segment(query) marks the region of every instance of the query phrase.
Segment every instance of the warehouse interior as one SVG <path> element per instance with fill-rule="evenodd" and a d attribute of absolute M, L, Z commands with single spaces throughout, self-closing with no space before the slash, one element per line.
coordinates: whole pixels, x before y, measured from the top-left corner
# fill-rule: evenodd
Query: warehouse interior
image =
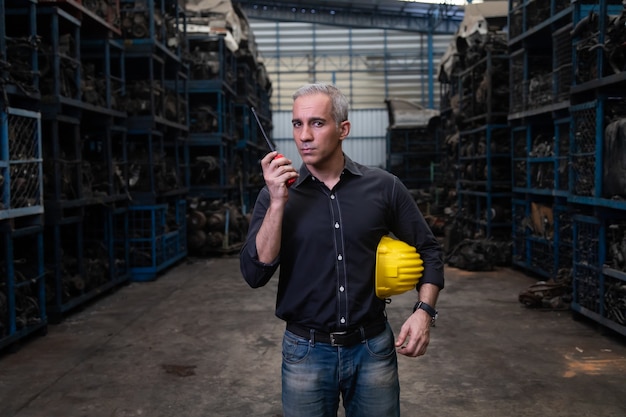
<path fill-rule="evenodd" d="M 273 316 L 276 286 L 251 291 L 241 279 L 237 258 L 248 228 L 249 216 L 264 179 L 258 162 L 268 151 L 266 138 L 296 165 L 301 163 L 291 132 L 291 93 L 303 83 L 334 82 L 350 98 L 352 131 L 343 148 L 354 160 L 391 171 L 408 187 L 443 247 L 447 282 L 438 304 L 441 316 L 432 334 L 431 348 L 418 367 L 403 358 L 402 415 L 492 416 L 501 415 L 623 416 L 626 411 L 626 163 L 626 1 L 617 0 L 400 1 L 214 0 L 0 0 L 0 111 L 1 169 L 0 244 L 0 416 L 280 416 L 280 336 L 284 324 Z M 389 305 L 389 316 L 399 326 L 415 295 L 402 294 Z"/>

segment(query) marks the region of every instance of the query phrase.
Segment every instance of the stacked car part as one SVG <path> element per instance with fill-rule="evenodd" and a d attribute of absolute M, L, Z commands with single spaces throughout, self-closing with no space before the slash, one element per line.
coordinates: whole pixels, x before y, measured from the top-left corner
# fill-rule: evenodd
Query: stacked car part
<path fill-rule="evenodd" d="M 621 260 L 623 235 L 621 231 L 626 214 L 624 187 L 626 175 L 623 144 L 626 138 L 621 127 L 626 116 L 623 91 L 626 84 L 623 46 L 625 6 L 621 0 L 581 1 L 554 0 L 540 10 L 537 2 L 509 1 L 511 68 L 511 88 L 516 90 L 511 97 L 511 112 L 509 116 L 513 153 L 513 240 L 513 264 L 553 281 L 567 285 L 571 289 L 572 309 L 626 335 L 623 304 L 620 300 L 626 278 Z"/>
<path fill-rule="evenodd" d="M 389 125 L 387 129 L 387 170 L 399 177 L 407 187 L 419 195 L 417 202 L 425 209 L 425 213 L 437 212 L 436 201 L 430 196 L 438 191 L 435 187 L 434 167 L 440 163 L 441 155 L 440 143 L 437 139 L 437 125 L 439 121 L 439 110 L 425 109 L 418 103 L 408 100 L 396 98 L 387 98 L 386 103 L 389 119 Z"/>
<path fill-rule="evenodd" d="M 114 217 L 126 216 L 128 197 L 125 183 L 126 167 L 125 146 L 126 132 L 126 114 L 122 109 L 119 93 L 123 87 L 123 49 L 113 39 L 120 32 L 113 24 L 78 4 L 50 1 L 39 1 L 37 8 L 37 33 L 41 40 L 38 57 L 41 70 L 40 84 L 42 97 L 45 216 L 45 258 L 47 274 L 46 298 L 51 319 L 60 320 L 63 314 L 127 280 L 128 276 L 127 254 L 117 249 L 113 237 Z"/>
<path fill-rule="evenodd" d="M 209 12 L 199 18 L 174 0 L 71 0 L 0 0 L 0 140 L 1 146 L 0 179 L 3 191 L 0 209 L 1 258 L 3 277 L 0 283 L 0 348 L 47 326 L 48 322 L 61 320 L 65 314 L 128 280 L 147 281 L 188 255 L 188 231 L 199 227 L 196 221 L 188 228 L 186 220 L 209 202 L 213 210 L 204 210 L 208 235 L 199 245 L 197 232 L 190 238 L 201 255 L 235 250 L 247 231 L 246 212 L 263 182 L 257 160 L 266 152 L 249 109 L 255 105 L 270 131 L 269 99 L 271 88 L 247 25 L 234 45 L 230 25 L 211 23 L 211 31 L 186 34 L 188 13 L 200 27 L 209 27 Z M 188 208 L 187 200 L 202 203 Z"/>
<path fill-rule="evenodd" d="M 185 13 L 188 22 L 187 45 L 189 65 L 191 69 L 188 91 L 191 111 L 189 137 L 185 155 L 186 173 L 189 186 L 189 231 L 190 253 L 201 255 L 216 253 L 232 253 L 237 251 L 244 239 L 247 226 L 245 213 L 249 210 L 263 181 L 259 174 L 258 160 L 268 151 L 250 108 L 255 108 L 266 131 L 271 133 L 271 116 L 269 109 L 271 86 L 258 55 L 255 42 L 245 17 L 238 6 L 225 2 L 199 0 L 187 3 Z"/>
<path fill-rule="evenodd" d="M 188 66 L 183 62 L 184 42 L 184 14 L 177 2 L 164 0 L 135 1 L 131 0 L 122 0 L 120 4 L 121 34 L 124 47 L 126 94 L 125 107 L 128 113 L 127 124 L 128 191 L 130 196 L 129 239 L 129 267 L 132 280 L 142 281 L 155 279 L 159 273 L 187 255 L 186 234 L 186 225 L 183 207 L 188 189 L 184 180 L 184 163 L 185 141 L 188 134 L 188 105 L 185 86 L 188 81 Z"/>
<path fill-rule="evenodd" d="M 41 114 L 37 64 L 38 46 L 35 22 L 36 11 L 35 2 L 19 2 L 19 12 L 12 8 L 17 2 L 0 0 L 0 113 L 0 183 L 2 187 L 0 202 L 0 349 L 34 332 L 45 332 L 48 324 L 46 309 L 43 236 L 44 230 L 43 168 Z M 8 26 L 5 21 L 15 23 Z"/>
<path fill-rule="evenodd" d="M 553 1 L 540 7 L 536 2 L 512 2 L 509 12 L 509 18 L 513 25 L 509 39 L 512 96 L 510 104 L 511 110 L 510 118 L 513 164 L 513 263 L 545 278 L 562 280 L 564 285 L 570 287 L 572 256 L 572 214 L 567 202 L 569 182 L 568 163 L 570 134 L 569 101 L 572 68 L 571 57 L 571 7 L 563 1 Z"/>
<path fill-rule="evenodd" d="M 625 307 L 623 301 L 623 289 L 626 282 L 626 271 L 621 261 L 623 244 L 623 226 L 626 219 L 626 160 L 624 150 L 626 135 L 623 128 L 626 117 L 626 97 L 624 93 L 626 84 L 626 56 L 623 45 L 626 34 L 626 6 L 622 1 L 606 0 L 598 2 L 580 1 L 574 4 L 572 38 L 574 77 L 574 85 L 571 90 L 570 105 L 573 132 L 570 148 L 570 194 L 567 201 L 580 207 L 580 214 L 575 218 L 574 231 L 573 298 L 572 308 L 577 312 L 589 317 L 621 333 L 626 335 Z"/>
<path fill-rule="evenodd" d="M 441 133 L 446 157 L 442 162 L 442 176 L 455 183 L 454 200 L 449 210 L 453 215 L 452 224 L 447 227 L 446 249 L 449 255 L 461 253 L 457 246 L 483 248 L 481 241 L 510 242 L 511 197 L 509 128 L 507 123 L 509 88 L 508 78 L 509 67 L 505 33 L 502 29 L 502 22 L 487 20 L 482 16 L 466 15 L 466 19 L 455 39 L 454 52 L 449 54 L 451 58 L 441 70 L 439 77 L 442 87 Z M 472 269 L 481 269 L 480 265 L 502 264 L 508 260 L 507 245 L 501 245 L 506 255 L 483 262 L 476 259 L 474 265 L 466 265 Z M 450 178 L 450 167 L 455 179 Z"/>

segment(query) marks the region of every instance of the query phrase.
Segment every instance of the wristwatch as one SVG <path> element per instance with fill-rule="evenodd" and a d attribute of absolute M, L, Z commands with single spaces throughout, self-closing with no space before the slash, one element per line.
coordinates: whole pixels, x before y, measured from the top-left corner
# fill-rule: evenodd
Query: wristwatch
<path fill-rule="evenodd" d="M 438 311 L 434 308 L 428 304 L 422 301 L 418 301 L 415 305 L 413 309 L 413 313 L 414 312 L 419 309 L 421 309 L 427 312 L 431 317 L 431 326 L 434 326 L 437 318 L 438 316 Z"/>

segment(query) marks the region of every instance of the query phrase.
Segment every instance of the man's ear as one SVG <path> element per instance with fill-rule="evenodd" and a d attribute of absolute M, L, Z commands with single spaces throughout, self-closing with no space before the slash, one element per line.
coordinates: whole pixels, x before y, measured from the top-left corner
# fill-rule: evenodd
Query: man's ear
<path fill-rule="evenodd" d="M 350 121 L 346 120 L 346 121 L 341 122 L 339 126 L 340 136 L 340 140 L 344 139 L 349 135 L 351 126 Z"/>

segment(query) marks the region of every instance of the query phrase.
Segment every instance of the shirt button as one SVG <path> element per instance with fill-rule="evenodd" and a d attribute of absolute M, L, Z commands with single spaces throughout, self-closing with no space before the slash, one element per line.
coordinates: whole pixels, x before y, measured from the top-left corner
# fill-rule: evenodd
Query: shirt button
<path fill-rule="evenodd" d="M 335 199 L 335 195 L 333 194 L 331 194 L 330 198 L 334 200 Z"/>
<path fill-rule="evenodd" d="M 337 258 L 340 262 L 343 258 L 341 254 L 339 254 Z"/>
<path fill-rule="evenodd" d="M 344 324 L 345 324 L 346 320 L 343 316 L 340 320 L 341 323 Z"/>
<path fill-rule="evenodd" d="M 344 292 L 345 289 L 344 286 L 340 286 L 339 290 L 341 291 L 339 292 Z"/>
<path fill-rule="evenodd" d="M 338 227 L 340 227 L 338 222 L 335 223 L 335 228 L 338 229 L 340 228 Z"/>

